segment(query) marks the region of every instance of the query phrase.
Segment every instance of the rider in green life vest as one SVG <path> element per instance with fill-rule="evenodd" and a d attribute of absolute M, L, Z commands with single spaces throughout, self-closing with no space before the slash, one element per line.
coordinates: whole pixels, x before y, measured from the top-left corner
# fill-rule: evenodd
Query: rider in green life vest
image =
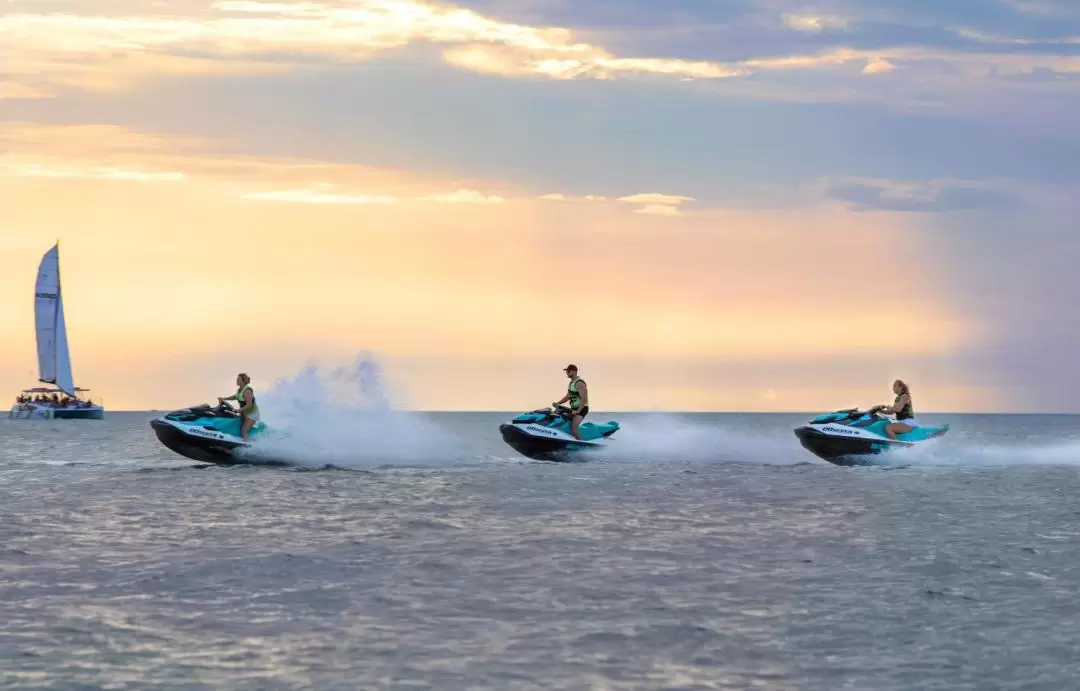
<path fill-rule="evenodd" d="M 247 440 L 249 431 L 260 418 L 259 411 L 255 399 L 254 392 L 250 384 L 250 377 L 243 372 L 237 375 L 236 384 L 238 389 L 235 395 L 223 398 L 218 398 L 219 404 L 227 401 L 236 400 L 240 407 L 239 411 L 242 419 L 241 433 L 242 439 Z"/>
<path fill-rule="evenodd" d="M 891 406 L 882 405 L 873 407 L 872 411 L 895 415 L 897 420 L 886 427 L 886 434 L 890 439 L 895 440 L 897 435 L 913 431 L 918 425 L 914 412 L 909 386 L 900 379 L 893 382 L 893 391 L 896 396 L 894 402 Z"/>
<path fill-rule="evenodd" d="M 579 429 L 581 423 L 588 414 L 589 408 L 588 390 L 585 382 L 578 375 L 578 367 L 572 364 L 563 369 L 567 377 L 571 379 L 565 396 L 553 404 L 557 406 L 568 401 L 573 415 L 571 422 L 571 433 L 576 439 L 581 440 Z"/>

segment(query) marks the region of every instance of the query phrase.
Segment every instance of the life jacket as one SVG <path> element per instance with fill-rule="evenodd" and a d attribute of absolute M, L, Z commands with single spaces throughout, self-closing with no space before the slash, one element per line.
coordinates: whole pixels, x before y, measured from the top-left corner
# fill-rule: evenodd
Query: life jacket
<path fill-rule="evenodd" d="M 912 404 L 910 402 L 910 393 L 909 395 L 909 402 L 905 404 L 903 408 L 896 414 L 896 419 L 899 421 L 915 418 Z M 894 406 L 899 402 L 901 397 L 903 394 L 896 395 L 894 402 Z"/>
<path fill-rule="evenodd" d="M 571 407 L 575 408 L 579 407 L 581 401 L 581 397 L 578 391 L 578 382 L 583 381 L 580 377 L 575 376 L 568 385 L 568 394 L 570 398 L 569 402 Z"/>
<path fill-rule="evenodd" d="M 245 384 L 237 390 L 236 396 L 238 404 L 242 409 L 245 405 L 243 397 L 243 393 L 248 390 L 252 391 L 251 403 L 253 411 L 257 409 L 254 393 L 250 384 Z"/>

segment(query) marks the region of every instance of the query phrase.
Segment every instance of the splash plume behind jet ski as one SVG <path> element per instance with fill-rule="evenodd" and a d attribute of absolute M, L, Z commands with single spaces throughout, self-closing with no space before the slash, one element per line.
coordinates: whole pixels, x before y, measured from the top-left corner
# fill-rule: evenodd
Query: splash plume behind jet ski
<path fill-rule="evenodd" d="M 575 439 L 570 433 L 572 413 L 568 407 L 558 406 L 525 413 L 499 427 L 504 441 L 521 454 L 535 460 L 562 462 L 574 460 L 580 453 L 599 449 L 605 447 L 610 436 L 620 429 L 619 423 L 614 421 L 597 424 L 586 422 L 579 427 L 581 440 Z"/>
<path fill-rule="evenodd" d="M 263 461 L 252 458 L 245 459 L 245 452 L 251 448 L 251 443 L 267 433 L 267 426 L 260 421 L 255 424 L 249 432 L 249 442 L 241 438 L 241 417 L 226 401 L 216 406 L 203 404 L 170 412 L 151 421 L 151 426 L 160 442 L 169 449 L 183 456 L 201 462 L 228 465 Z"/>
<path fill-rule="evenodd" d="M 874 410 L 862 412 L 857 409 L 849 409 L 822 415 L 794 430 L 803 447 L 828 462 L 844 466 L 873 464 L 875 456 L 898 449 L 912 447 L 942 436 L 949 431 L 950 425 L 932 426 L 920 426 L 908 433 L 898 434 L 896 440 L 888 439 L 885 429 L 893 421 Z"/>

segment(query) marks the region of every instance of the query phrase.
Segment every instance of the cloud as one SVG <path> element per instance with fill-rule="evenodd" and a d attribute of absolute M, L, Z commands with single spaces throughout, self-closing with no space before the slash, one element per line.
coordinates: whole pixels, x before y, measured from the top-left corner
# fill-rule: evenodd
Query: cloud
<path fill-rule="evenodd" d="M 226 0 L 199 14 L 150 15 L 0 14 L 0 74 L 18 75 L 21 88 L 34 88 L 34 83 L 73 84 L 93 88 L 115 88 L 142 74 L 281 70 L 299 66 L 312 57 L 330 64 L 358 62 L 386 50 L 422 43 L 452 46 L 444 55 L 449 64 L 475 71 L 566 79 L 584 77 L 607 79 L 630 74 L 650 74 L 683 78 L 718 79 L 739 75 L 742 70 L 714 62 L 638 56 L 617 56 L 598 46 L 579 41 L 568 29 L 535 27 L 496 21 L 471 10 L 410 0 L 358 0 L 342 5 L 305 2 L 253 2 L 246 0 Z"/>
<path fill-rule="evenodd" d="M 540 196 L 539 199 L 549 201 L 573 201 L 590 202 L 607 201 L 607 197 L 592 195 L 586 195 L 578 197 L 570 196 L 560 193 L 553 193 Z"/>
<path fill-rule="evenodd" d="M 689 201 L 696 201 L 692 197 L 654 193 L 644 193 L 619 198 L 618 201 L 632 203 L 663 205 L 672 205 L 676 206 Z"/>
<path fill-rule="evenodd" d="M 598 49 L 586 45 L 578 46 L 579 50 L 568 53 L 556 48 L 553 53 L 533 52 L 524 55 L 521 50 L 511 46 L 493 46 L 476 44 L 447 50 L 443 55 L 447 62 L 462 69 L 508 76 L 534 75 L 563 80 L 587 77 L 598 79 L 613 79 L 623 74 L 638 73 L 696 79 L 720 79 L 745 75 L 747 71 L 711 62 L 657 59 L 649 58 L 615 58 Z"/>
<path fill-rule="evenodd" d="M 242 198 L 250 200 L 314 204 L 379 205 L 393 204 L 398 201 L 395 197 L 375 195 L 360 195 L 328 193 L 305 189 L 285 190 L 245 194 Z"/>
<path fill-rule="evenodd" d="M 692 197 L 654 193 L 644 193 L 617 198 L 613 201 L 643 205 L 632 213 L 655 215 L 674 216 L 680 215 L 679 205 L 696 200 Z M 561 193 L 544 194 L 538 199 L 552 201 L 606 202 L 608 198 L 602 196 L 588 195 L 577 197 L 568 196 Z"/>
<path fill-rule="evenodd" d="M 842 29 L 846 28 L 849 22 L 846 18 L 835 16 L 822 16 L 791 14 L 783 14 L 782 19 L 784 25 L 797 31 L 801 31 L 818 33 L 826 29 Z"/>
<path fill-rule="evenodd" d="M 649 204 L 634 210 L 634 213 L 654 215 L 673 216 L 678 216 L 681 212 L 677 206 L 673 206 L 658 204 Z"/>
<path fill-rule="evenodd" d="M 895 69 L 895 65 L 886 60 L 878 58 L 869 62 L 863 70 L 863 74 L 874 74 L 887 73 L 892 71 Z"/>
<path fill-rule="evenodd" d="M 185 175 L 180 172 L 153 172 L 121 169 L 109 167 L 70 165 L 52 165 L 32 163 L 0 162 L 0 175 L 19 177 L 69 179 L 88 179 L 139 182 L 172 182 L 185 180 Z"/>
<path fill-rule="evenodd" d="M 855 178 L 846 180 L 827 183 L 824 194 L 828 198 L 843 202 L 855 211 L 944 212 L 953 212 L 1003 208 L 1014 205 L 1017 200 L 1009 194 L 980 183 L 952 180 L 936 180 L 920 182 L 903 182 Z"/>
<path fill-rule="evenodd" d="M 399 197 L 381 194 L 364 194 L 340 193 L 328 191 L 335 186 L 323 184 L 313 189 L 292 189 L 249 193 L 242 196 L 243 199 L 253 200 L 313 204 L 384 205 L 410 201 L 421 201 L 457 204 L 501 204 L 506 202 L 505 198 L 493 195 L 485 195 L 474 190 L 460 189 L 451 193 L 432 194 L 416 197 Z"/>
<path fill-rule="evenodd" d="M 696 201 L 693 197 L 655 193 L 644 193 L 619 198 L 617 201 L 645 205 L 633 211 L 636 213 L 652 215 L 677 216 L 681 214 L 680 206 L 687 202 Z"/>
<path fill-rule="evenodd" d="M 416 0 L 328 0 L 324 2 L 225 0 L 211 4 L 179 0 L 169 3 L 169 14 L 154 14 L 157 4 L 117 3 L 95 16 L 83 4 L 65 0 L 49 4 L 46 13 L 38 3 L 18 3 L 0 14 L 0 100 L 60 95 L 67 88 L 114 90 L 136 86 L 158 76 L 270 75 L 351 64 L 390 54 L 425 60 L 436 45 L 444 62 L 458 69 L 507 77 L 553 80 L 653 78 L 713 82 L 728 95 L 795 100 L 878 100 L 906 106 L 912 101 L 973 99 L 971 84 L 985 84 L 987 89 L 1061 89 L 1056 76 L 1080 73 L 1080 57 L 1071 54 L 1074 39 L 1060 37 L 1069 25 L 1059 18 L 1069 5 L 1018 0 L 987 13 L 995 22 L 981 21 L 985 14 L 924 5 L 898 12 L 894 3 L 829 0 L 812 11 L 781 13 L 778 20 L 791 31 L 776 31 L 776 15 L 762 23 L 762 8 L 750 1 L 722 10 L 691 8 L 688 15 L 701 20 L 688 24 L 683 17 L 658 19 L 657 10 L 634 5 L 624 11 L 614 5 L 600 12 L 569 5 L 507 9 L 501 3 L 466 0 L 486 12 L 509 12 L 521 22 L 504 21 L 461 6 Z M 621 55 L 596 42 L 611 32 L 583 34 L 544 21 L 550 16 L 573 27 L 618 18 L 621 26 L 665 26 L 659 32 L 617 34 Z M 888 92 L 872 93 L 844 82 L 894 72 L 899 64 L 911 81 Z M 1010 28 L 998 15 L 1010 17 L 1021 29 L 1039 25 L 1018 39 L 993 33 Z M 825 78 L 792 80 L 786 72 L 822 72 Z"/>
<path fill-rule="evenodd" d="M 437 194 L 424 197 L 424 199 L 437 202 L 450 203 L 483 204 L 499 204 L 503 203 L 507 200 L 503 197 L 492 195 L 485 195 L 474 190 L 460 189 L 455 192 L 448 194 Z"/>

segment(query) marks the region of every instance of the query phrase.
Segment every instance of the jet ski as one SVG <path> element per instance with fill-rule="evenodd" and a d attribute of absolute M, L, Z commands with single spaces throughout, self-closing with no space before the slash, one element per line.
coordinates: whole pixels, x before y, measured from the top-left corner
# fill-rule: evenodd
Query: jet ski
<path fill-rule="evenodd" d="M 951 429 L 948 424 L 937 426 L 920 426 L 908 433 L 898 434 L 896 440 L 888 439 L 885 429 L 893 420 L 878 413 L 878 409 L 862 412 L 855 408 L 822 415 L 793 430 L 803 447 L 824 460 L 840 466 L 868 465 L 873 463 L 873 457 L 883 453 L 902 448 L 912 447 L 943 435 Z"/>
<path fill-rule="evenodd" d="M 504 441 L 521 454 L 535 460 L 562 462 L 572 461 L 579 452 L 594 450 L 605 447 L 608 438 L 621 428 L 619 423 L 614 421 L 597 424 L 585 422 L 578 428 L 582 439 L 578 440 L 570 434 L 572 415 L 571 410 L 563 405 L 525 413 L 499 427 Z"/>
<path fill-rule="evenodd" d="M 150 424 L 160 442 L 169 449 L 183 456 L 197 461 L 222 465 L 232 465 L 249 462 L 243 459 L 243 452 L 252 446 L 241 437 L 241 419 L 238 412 L 225 402 L 213 407 L 208 404 L 203 404 L 170 412 L 151 421 Z M 254 440 L 266 433 L 268 427 L 260 421 L 255 424 L 249 432 L 249 439 Z"/>

